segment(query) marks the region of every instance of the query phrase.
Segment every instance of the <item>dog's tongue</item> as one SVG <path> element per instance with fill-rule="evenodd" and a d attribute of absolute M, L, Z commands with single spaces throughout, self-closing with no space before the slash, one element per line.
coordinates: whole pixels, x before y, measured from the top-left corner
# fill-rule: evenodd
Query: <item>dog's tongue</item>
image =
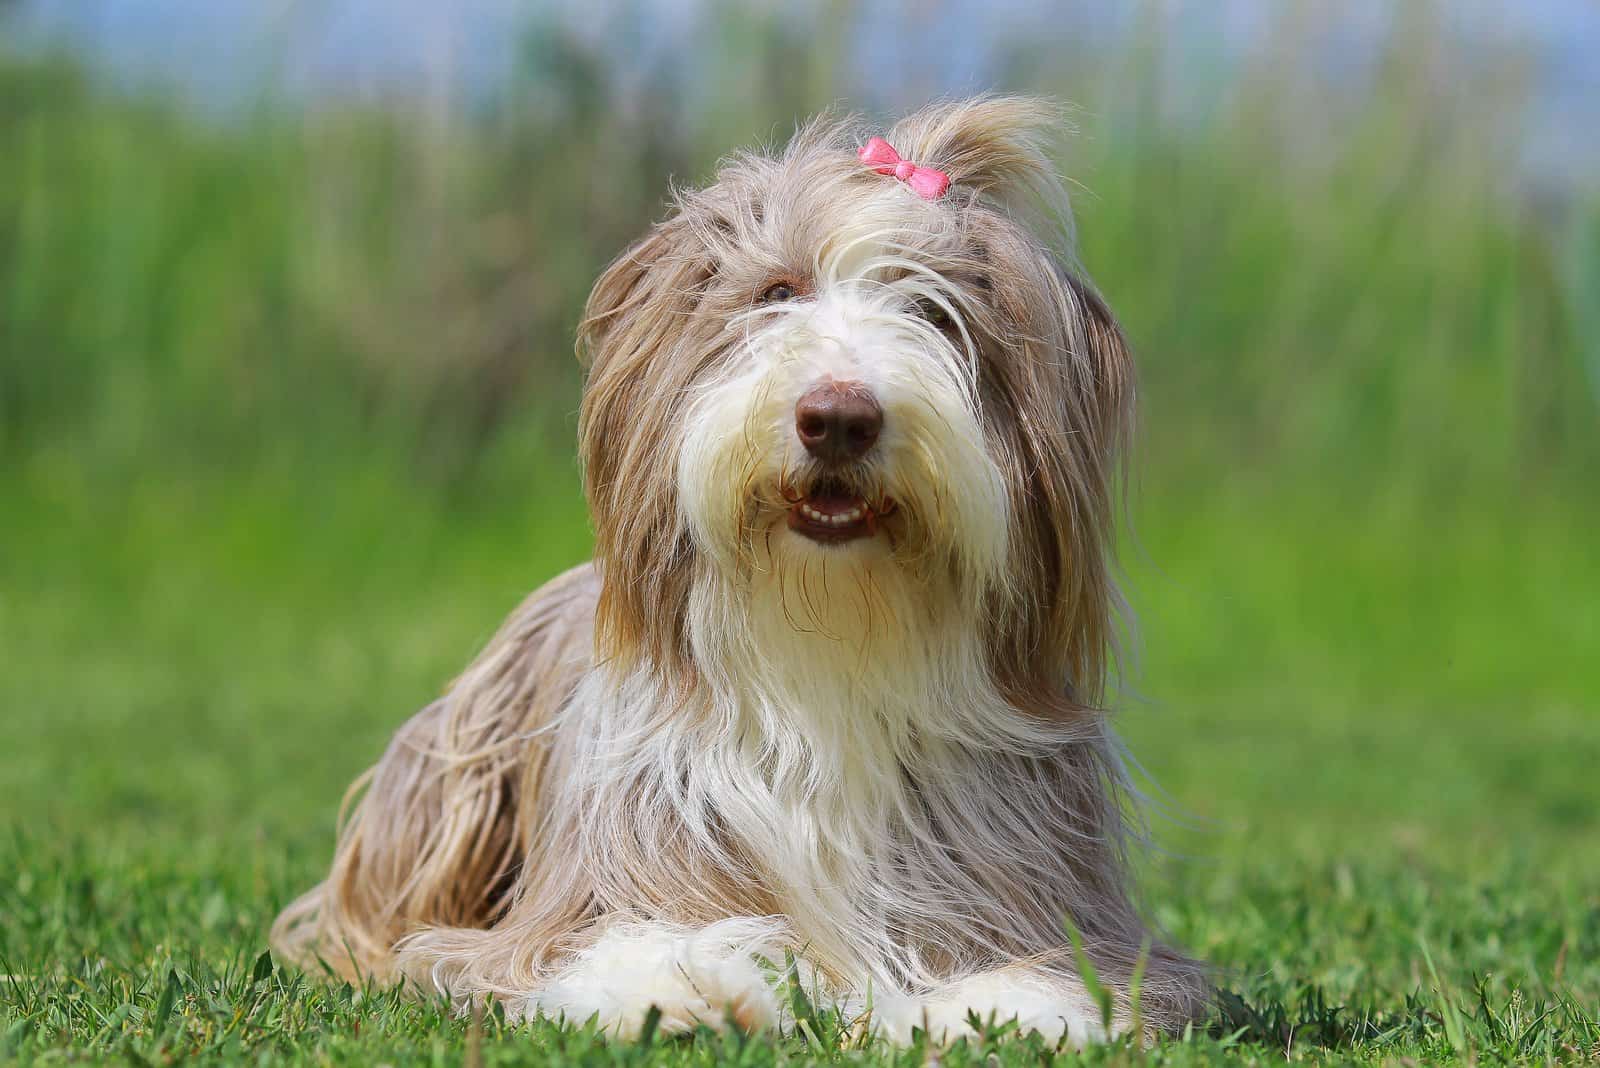
<path fill-rule="evenodd" d="M 832 492 L 810 494 L 806 499 L 806 503 L 816 511 L 831 515 L 844 513 L 862 505 L 862 498 L 851 494 Z"/>

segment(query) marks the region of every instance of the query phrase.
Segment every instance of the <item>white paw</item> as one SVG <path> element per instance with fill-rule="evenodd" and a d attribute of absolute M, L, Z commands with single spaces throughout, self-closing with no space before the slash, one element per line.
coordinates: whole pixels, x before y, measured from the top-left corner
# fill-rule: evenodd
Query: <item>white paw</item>
<path fill-rule="evenodd" d="M 900 1046 L 911 1043 L 913 1029 L 923 1029 L 934 1042 L 944 1044 L 975 1033 L 968 1019 L 974 1014 L 985 1023 L 992 1018 L 997 1025 L 1016 1020 L 1020 1032 L 1037 1032 L 1053 1044 L 1061 1041 L 1078 1048 L 1107 1038 L 1100 1010 L 1076 980 L 1017 971 L 993 971 L 962 978 L 923 995 L 895 994 L 874 1000 L 870 1026 L 882 1037 Z"/>
<path fill-rule="evenodd" d="M 744 1031 L 758 1031 L 777 1024 L 778 1003 L 768 977 L 754 956 L 782 961 L 772 922 L 756 919 L 728 919 L 699 929 L 652 923 L 617 923 L 516 1009 L 524 1018 L 539 1014 L 580 1025 L 594 1017 L 603 1031 L 617 1038 L 636 1038 L 652 1005 L 660 1010 L 659 1031 L 665 1033 L 688 1031 L 703 1023 L 718 1029 L 730 1022 Z"/>

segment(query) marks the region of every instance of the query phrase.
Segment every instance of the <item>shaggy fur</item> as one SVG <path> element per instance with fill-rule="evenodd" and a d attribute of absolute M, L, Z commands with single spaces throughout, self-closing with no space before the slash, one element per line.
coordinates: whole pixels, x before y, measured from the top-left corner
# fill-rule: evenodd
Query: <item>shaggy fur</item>
<path fill-rule="evenodd" d="M 1130 357 L 1111 313 L 1071 265 L 1065 196 L 1040 145 L 1058 116 L 1035 100 L 985 98 L 924 109 L 887 134 L 904 157 L 948 172 L 953 188 L 933 203 L 858 163 L 854 149 L 874 132 L 851 121 L 817 121 L 779 154 L 738 156 L 605 271 L 589 301 L 579 347 L 589 366 L 579 433 L 597 558 L 536 591 L 446 695 L 404 726 L 376 767 L 358 781 L 329 879 L 284 911 L 273 944 L 301 962 L 319 958 L 345 975 L 410 976 L 461 1001 L 492 994 L 515 1012 L 566 1015 L 630 1035 L 655 1003 L 668 1030 L 731 1021 L 752 1029 L 778 1021 L 772 984 L 786 954 L 866 1027 L 901 1042 L 918 1026 L 946 1039 L 964 1031 L 969 1008 L 1078 1044 L 1104 1036 L 1102 1016 L 1078 979 L 1066 927 L 1075 926 L 1100 977 L 1117 992 L 1113 1028 L 1130 1026 L 1129 979 L 1143 967 L 1139 1016 L 1150 1029 L 1176 1028 L 1203 1008 L 1204 971 L 1149 931 L 1131 900 L 1126 861 L 1132 809 L 1119 746 L 1102 707 L 1120 603 L 1110 560 L 1117 457 L 1129 431 L 1134 391 Z M 829 466 L 809 456 L 796 434 L 796 399 L 830 379 L 876 398 L 883 432 L 864 456 Z M 847 487 L 870 516 L 871 535 L 824 545 L 791 529 L 795 510 L 823 485 Z"/>

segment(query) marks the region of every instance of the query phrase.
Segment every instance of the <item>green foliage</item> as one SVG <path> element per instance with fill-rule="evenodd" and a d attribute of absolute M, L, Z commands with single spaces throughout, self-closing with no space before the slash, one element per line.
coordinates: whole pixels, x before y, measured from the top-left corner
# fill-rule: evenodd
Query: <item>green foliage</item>
<path fill-rule="evenodd" d="M 63 441 L 100 471 L 138 459 L 225 467 L 358 449 L 441 482 L 469 476 L 509 440 L 566 439 L 577 378 L 570 343 L 586 290 L 599 268 L 659 216 L 668 183 L 699 181 L 730 148 L 782 137 L 800 118 L 833 102 L 840 42 L 732 8 L 720 11 L 694 77 L 617 62 L 549 25 L 531 33 L 520 75 L 502 95 L 468 113 L 339 104 L 297 111 L 268 106 L 225 120 L 199 120 L 160 95 L 121 96 L 90 83 L 67 61 L 0 59 L 0 142 L 11 147 L 0 185 L 0 437 L 27 450 Z M 1314 47 L 1285 24 L 1262 69 L 1245 69 L 1215 105 L 1180 123 L 1162 113 L 1162 71 L 1143 52 L 1049 63 L 1021 52 L 1009 86 L 1083 102 L 1080 134 L 1062 144 L 1062 169 L 1078 183 L 1083 259 L 1138 343 L 1147 397 L 1145 439 L 1156 470 L 1171 478 L 1274 477 L 1285 471 L 1344 487 L 1383 483 L 1450 499 L 1465 486 L 1568 493 L 1600 459 L 1600 332 L 1596 331 L 1597 200 L 1576 189 L 1561 214 L 1536 214 L 1507 161 L 1517 113 L 1506 70 L 1440 43 L 1432 23 L 1410 19 L 1395 31 L 1369 85 L 1348 90 L 1338 107 L 1307 104 L 1298 58 Z"/>

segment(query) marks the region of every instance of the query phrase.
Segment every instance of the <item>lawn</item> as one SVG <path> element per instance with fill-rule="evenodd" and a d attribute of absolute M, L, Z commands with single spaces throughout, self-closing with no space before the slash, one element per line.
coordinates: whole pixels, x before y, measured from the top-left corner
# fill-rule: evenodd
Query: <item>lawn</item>
<path fill-rule="evenodd" d="M 452 1020 L 434 1003 L 319 982 L 275 963 L 265 951 L 270 918 L 328 860 L 336 798 L 404 716 L 439 690 L 525 590 L 588 551 L 572 461 L 554 457 L 517 503 L 439 499 L 378 478 L 295 483 L 270 475 L 224 485 L 197 478 L 106 487 L 43 455 L 5 481 L 0 556 L 0 796 L 7 798 L 0 848 L 0 1055 L 18 1060 L 462 1063 L 928 1063 L 932 1051 L 859 1048 L 824 1011 L 778 1037 L 716 1037 L 609 1047 L 584 1030 Z M 1134 750 L 1166 796 L 1146 877 L 1152 914 L 1219 969 L 1221 1008 L 1202 1028 L 1146 1051 L 1110 1046 L 1087 1059 L 1131 1063 L 1583 1061 L 1600 1056 L 1600 656 L 1600 565 L 1575 508 L 1530 508 L 1514 525 L 1468 509 L 1449 516 L 1372 503 L 1362 514 L 1269 486 L 1193 496 L 1144 488 L 1130 570 L 1145 650 L 1121 713 Z M 1038 1043 L 998 1033 L 938 1055 L 947 1063 L 1037 1064 Z"/>

